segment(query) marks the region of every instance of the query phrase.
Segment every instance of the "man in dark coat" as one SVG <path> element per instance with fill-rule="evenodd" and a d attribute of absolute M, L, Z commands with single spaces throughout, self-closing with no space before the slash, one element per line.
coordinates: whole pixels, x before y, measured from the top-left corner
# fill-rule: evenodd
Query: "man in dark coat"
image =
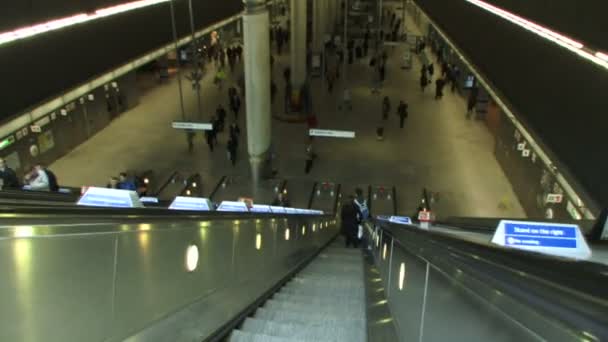
<path fill-rule="evenodd" d="M 0 189 L 19 189 L 20 187 L 19 181 L 14 170 L 7 166 L 6 159 L 0 158 L 0 179 L 2 180 L 2 184 L 0 184 Z"/>
<path fill-rule="evenodd" d="M 353 196 L 350 196 L 349 200 L 343 204 L 341 212 L 342 228 L 342 233 L 345 237 L 346 243 L 345 245 L 347 249 L 351 245 L 357 249 L 359 243 L 358 234 L 358 228 L 361 221 L 360 218 L 361 217 L 358 208 L 354 202 Z"/>
<path fill-rule="evenodd" d="M 405 120 L 408 116 L 408 106 L 404 101 L 400 101 L 400 103 L 397 110 L 397 115 L 399 116 L 400 120 L 400 128 L 404 128 L 404 124 Z"/>

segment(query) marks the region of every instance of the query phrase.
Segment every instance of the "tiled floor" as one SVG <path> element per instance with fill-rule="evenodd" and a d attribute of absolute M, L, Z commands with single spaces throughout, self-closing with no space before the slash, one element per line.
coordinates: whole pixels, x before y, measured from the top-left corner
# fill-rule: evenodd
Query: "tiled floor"
<path fill-rule="evenodd" d="M 434 207 L 439 215 L 524 217 L 523 212 L 506 177 L 493 155 L 494 141 L 484 122 L 465 119 L 465 100 L 447 90 L 444 98 L 437 102 L 430 86 L 424 94 L 418 86 L 420 63 L 415 57 L 412 70 L 401 70 L 399 60 L 404 48 L 389 49 L 387 78 L 381 95 L 372 95 L 370 89 L 372 74 L 368 59 L 361 59 L 348 67 L 347 83 L 353 93 L 353 111 L 344 112 L 337 109 L 345 80 L 344 76 L 338 81 L 332 94 L 327 93 L 325 85 L 317 78 L 312 80 L 313 107 L 318 117 L 320 128 L 356 131 L 357 139 L 317 139 L 314 146 L 318 157 L 309 176 L 304 174 L 307 128 L 305 124 L 293 124 L 273 121 L 273 140 L 278 156 L 278 177 L 293 180 L 333 181 L 344 184 L 343 188 L 348 189 L 355 184 L 373 184 L 396 185 L 398 193 L 398 208 L 400 213 L 411 213 L 417 206 L 423 186 L 440 195 Z M 171 128 L 171 121 L 181 118 L 176 78 L 167 83 L 154 88 L 143 95 L 140 105 L 113 122 L 104 130 L 52 165 L 52 168 L 65 185 L 105 185 L 109 176 L 124 170 L 154 169 L 161 178 L 166 177 L 174 170 L 197 171 L 203 176 L 203 184 L 207 194 L 224 174 L 246 178 L 249 173 L 245 137 L 241 139 L 240 154 L 236 167 L 232 167 L 226 157 L 226 134 L 220 137 L 220 146 L 211 154 L 201 134 L 196 137 L 194 153 L 188 153 L 185 134 Z M 213 72 L 207 72 L 202 87 L 203 118 L 208 120 L 220 102 L 228 109 L 227 83 L 221 91 L 212 84 Z M 273 72 L 278 92 L 273 111 L 283 109 L 283 69 L 290 62 L 286 52 L 276 57 Z M 384 96 L 390 96 L 392 110 L 385 127 L 385 141 L 377 141 L 375 131 L 381 120 L 381 103 Z M 186 81 L 184 88 L 187 114 L 195 118 L 197 105 L 196 95 Z M 404 129 L 400 129 L 395 110 L 400 99 L 409 103 L 409 116 Z M 242 69 L 241 65 L 230 75 L 229 83 L 234 83 Z M 500 209 L 499 202 L 506 200 L 513 204 L 507 209 Z M 244 113 L 239 118 L 239 124 L 246 135 Z M 407 19 L 409 31 L 418 31 L 411 21 Z"/>

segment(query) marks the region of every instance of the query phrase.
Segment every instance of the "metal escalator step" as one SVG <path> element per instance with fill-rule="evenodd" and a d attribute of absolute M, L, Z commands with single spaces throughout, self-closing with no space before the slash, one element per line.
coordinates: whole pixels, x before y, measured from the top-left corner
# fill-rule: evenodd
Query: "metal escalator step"
<path fill-rule="evenodd" d="M 341 315 L 329 315 L 322 313 L 314 313 L 276 309 L 259 308 L 255 313 L 254 318 L 276 321 L 276 322 L 297 323 L 308 324 L 308 323 L 345 324 L 350 324 L 354 326 L 358 326 L 365 325 L 365 320 L 360 317 L 352 317 Z"/>
<path fill-rule="evenodd" d="M 348 302 L 348 303 L 328 298 L 326 301 L 306 302 L 298 301 L 300 300 L 282 299 L 274 298 L 273 300 L 288 306 L 298 306 L 307 308 L 311 310 L 321 311 L 340 312 L 348 313 L 349 312 L 359 312 L 363 311 L 365 307 L 361 300 Z"/>
<path fill-rule="evenodd" d="M 357 306 L 362 305 L 362 298 L 342 297 L 321 297 L 309 295 L 295 294 L 283 293 L 279 292 L 274 295 L 273 299 L 281 301 L 286 301 L 302 303 L 304 304 L 309 303 L 313 305 L 316 305 L 324 303 L 332 303 L 337 305 L 352 306 Z"/>
<path fill-rule="evenodd" d="M 286 294 L 290 294 L 306 296 L 322 298 L 333 298 L 331 297 L 340 298 L 359 298 L 364 299 L 364 291 L 354 292 L 345 292 L 340 289 L 335 289 L 331 291 L 320 289 L 304 287 L 291 286 L 289 287 L 283 287 L 280 292 Z"/>
<path fill-rule="evenodd" d="M 304 340 L 273 336 L 252 333 L 239 330 L 234 330 L 231 334 L 228 340 L 230 342 L 318 342 L 320 341 Z"/>
<path fill-rule="evenodd" d="M 302 305 L 301 303 L 284 301 L 279 301 L 271 299 L 267 301 L 264 307 L 268 309 L 273 309 L 290 310 L 307 312 L 312 313 L 324 313 L 332 315 L 343 315 L 347 317 L 353 317 L 357 318 L 364 317 L 365 313 L 359 310 L 355 310 L 350 307 L 338 307 L 330 305 L 306 306 Z"/>
<path fill-rule="evenodd" d="M 317 341 L 321 339 L 329 341 L 345 341 L 360 342 L 364 341 L 365 333 L 365 327 L 345 325 L 331 325 L 315 323 L 301 324 L 303 323 L 289 323 L 264 320 L 253 318 L 248 318 L 244 323 L 242 329 L 244 331 L 279 337 L 293 338 L 303 340 L 313 340 Z"/>

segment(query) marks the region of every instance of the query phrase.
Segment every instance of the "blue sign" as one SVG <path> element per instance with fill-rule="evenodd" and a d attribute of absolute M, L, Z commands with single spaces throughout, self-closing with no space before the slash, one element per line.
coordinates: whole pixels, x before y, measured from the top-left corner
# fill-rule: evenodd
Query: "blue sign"
<path fill-rule="evenodd" d="M 505 224 L 505 244 L 515 246 L 519 245 L 524 246 L 551 247 L 566 248 L 577 248 L 576 231 L 576 226 L 557 226 L 549 224 L 540 225 L 510 222 Z"/>
<path fill-rule="evenodd" d="M 140 197 L 140 201 L 143 203 L 159 203 L 159 202 L 158 198 L 154 197 Z"/>
<path fill-rule="evenodd" d="M 567 257 L 579 259 L 586 259 L 591 257 L 591 252 L 584 237 L 580 231 L 579 225 L 569 224 L 517 221 L 511 221 L 503 220 L 499 224 L 492 239 L 492 243 L 511 248 L 515 248 L 563 257 Z"/>
<path fill-rule="evenodd" d="M 389 220 L 392 223 L 406 225 L 411 225 L 412 223 L 411 219 L 410 217 L 392 216 L 391 216 Z"/>
<path fill-rule="evenodd" d="M 271 206 L 271 211 L 274 213 L 286 213 L 286 211 L 284 207 L 275 206 Z"/>

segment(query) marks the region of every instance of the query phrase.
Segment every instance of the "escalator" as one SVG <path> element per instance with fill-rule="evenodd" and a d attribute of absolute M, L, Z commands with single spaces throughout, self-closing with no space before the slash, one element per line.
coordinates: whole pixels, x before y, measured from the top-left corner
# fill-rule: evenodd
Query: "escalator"
<path fill-rule="evenodd" d="M 238 330 L 232 331 L 229 342 L 278 341 L 342 341 L 363 342 L 367 341 L 365 288 L 363 282 L 363 260 L 361 252 L 355 249 L 345 249 L 342 244 L 334 242 L 269 300 L 250 317 L 246 319 Z"/>
<path fill-rule="evenodd" d="M 562 259 L 470 241 L 457 236 L 379 220 L 364 223 L 370 250 L 345 249 L 339 235 L 339 222 L 331 215 L 304 215 L 171 211 L 160 208 L 122 209 L 55 206 L 0 208 L 0 272 L 5 275 L 0 282 L 0 341 L 11 341 L 253 341 L 285 342 L 334 341 L 595 341 L 608 340 L 608 294 L 605 290 L 607 267 L 597 263 Z"/>
<path fill-rule="evenodd" d="M 270 205 L 275 199 L 278 193 L 286 191 L 286 181 L 281 179 L 275 179 L 263 180 L 259 183 L 257 188 L 254 190 L 248 178 L 236 176 L 227 176 L 222 177 L 214 189 L 209 195 L 210 200 L 215 203 L 220 203 L 223 201 L 236 201 L 240 198 L 247 198 L 252 199 L 254 204 L 265 204 Z"/>
<path fill-rule="evenodd" d="M 202 197 L 203 191 L 203 184 L 201 184 L 201 176 L 197 173 L 183 172 L 175 171 L 153 192 L 153 196 L 162 202 L 171 202 L 176 196 L 185 196 Z"/>

